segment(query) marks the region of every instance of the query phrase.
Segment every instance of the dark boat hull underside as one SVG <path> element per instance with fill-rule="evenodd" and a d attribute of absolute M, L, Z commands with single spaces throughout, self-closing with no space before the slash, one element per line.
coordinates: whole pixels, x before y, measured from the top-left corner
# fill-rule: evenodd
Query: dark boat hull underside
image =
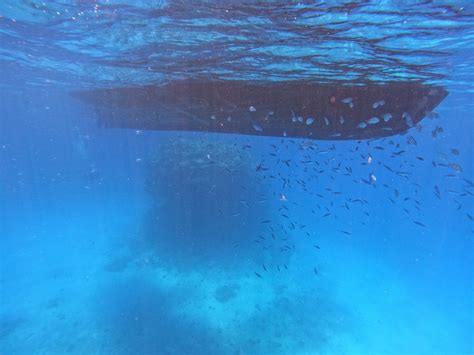
<path fill-rule="evenodd" d="M 281 82 L 251 83 L 243 81 L 173 81 L 163 85 L 140 87 L 96 90 L 80 92 L 77 96 L 95 106 L 99 125 L 108 128 L 127 128 L 141 130 L 199 131 L 267 136 L 338 140 L 378 138 L 402 133 L 419 122 L 435 108 L 447 95 L 447 91 L 441 87 L 431 86 L 411 82 L 352 86 L 316 84 L 305 82 Z"/>

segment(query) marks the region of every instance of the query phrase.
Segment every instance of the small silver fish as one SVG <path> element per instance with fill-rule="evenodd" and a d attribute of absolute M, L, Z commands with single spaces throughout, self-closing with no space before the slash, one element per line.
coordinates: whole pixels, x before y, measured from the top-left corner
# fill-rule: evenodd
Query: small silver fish
<path fill-rule="evenodd" d="M 249 111 L 252 112 L 256 112 L 256 108 L 253 106 L 249 106 Z"/>
<path fill-rule="evenodd" d="M 329 121 L 327 117 L 324 117 L 325 124 L 328 125 L 329 125 Z"/>
<path fill-rule="evenodd" d="M 462 172 L 463 169 L 462 168 L 459 164 L 455 163 L 452 163 L 448 164 L 449 167 L 454 170 L 458 172 Z"/>
<path fill-rule="evenodd" d="M 348 97 L 346 98 L 341 100 L 342 103 L 347 104 L 352 103 L 352 97 Z"/>
<path fill-rule="evenodd" d="M 367 123 L 372 124 L 376 124 L 380 121 L 378 117 L 370 117 L 372 118 L 368 119 Z"/>
<path fill-rule="evenodd" d="M 262 127 L 255 123 L 252 124 L 252 125 L 255 130 L 259 132 L 262 132 L 263 131 Z"/>
<path fill-rule="evenodd" d="M 369 175 L 370 181 L 371 183 L 375 183 L 377 180 L 376 175 L 375 177 L 374 173 L 372 173 Z"/>
<path fill-rule="evenodd" d="M 267 121 L 269 120 L 272 115 L 273 117 L 274 112 L 273 111 L 269 111 L 265 117 L 266 122 Z"/>
<path fill-rule="evenodd" d="M 374 110 L 375 109 L 384 105 L 385 103 L 385 101 L 384 100 L 381 100 L 374 102 L 372 106 L 373 106 Z"/>
<path fill-rule="evenodd" d="M 414 123 L 410 114 L 406 112 L 404 112 L 402 116 L 402 117 L 405 121 L 405 122 L 409 127 L 413 127 L 414 125 Z"/>
<path fill-rule="evenodd" d="M 382 117 L 385 122 L 388 122 L 392 117 L 393 116 L 389 113 L 384 113 L 386 114 L 382 114 Z"/>
<path fill-rule="evenodd" d="M 291 110 L 292 117 L 291 118 L 292 122 L 297 122 L 297 118 L 294 112 Z"/>
<path fill-rule="evenodd" d="M 310 125 L 314 122 L 314 118 L 310 117 L 309 116 L 306 120 L 306 125 Z"/>
<path fill-rule="evenodd" d="M 367 124 L 365 122 L 361 122 L 358 124 L 358 128 L 362 128 L 362 129 L 367 127 Z"/>

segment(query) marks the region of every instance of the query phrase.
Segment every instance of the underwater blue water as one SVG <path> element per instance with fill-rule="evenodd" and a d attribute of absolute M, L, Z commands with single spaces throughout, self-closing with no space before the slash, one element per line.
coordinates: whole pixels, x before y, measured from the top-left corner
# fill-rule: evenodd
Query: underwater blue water
<path fill-rule="evenodd" d="M 473 149 L 474 9 L 470 1 L 378 1 L 363 3 L 344 1 L 313 2 L 203 1 L 3 1 L 0 12 L 0 354 L 474 354 L 474 178 Z M 98 128 L 95 111 L 70 94 L 82 90 L 159 84 L 175 78 L 259 80 L 311 80 L 342 85 L 348 82 L 416 80 L 445 87 L 450 94 L 435 110 L 440 117 L 426 119 L 403 135 L 368 141 L 320 141 L 183 132 L 166 132 Z M 202 167 L 209 160 L 219 167 L 214 170 Z M 364 183 L 372 173 L 377 179 L 371 184 Z M 444 130 L 435 136 L 431 133 L 438 127 Z"/>

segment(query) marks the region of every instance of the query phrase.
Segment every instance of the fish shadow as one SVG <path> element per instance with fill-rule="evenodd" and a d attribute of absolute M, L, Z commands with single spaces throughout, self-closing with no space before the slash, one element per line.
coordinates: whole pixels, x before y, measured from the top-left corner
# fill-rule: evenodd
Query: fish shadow
<path fill-rule="evenodd" d="M 116 354 L 218 354 L 223 353 L 216 334 L 204 325 L 183 315 L 178 315 L 176 311 L 184 301 L 189 302 L 190 291 L 177 292 L 160 289 L 148 282 L 133 275 L 123 280 L 105 287 L 97 294 L 96 312 L 99 323 L 104 331 L 105 341 L 111 348 L 106 350 Z"/>
<path fill-rule="evenodd" d="M 0 341 L 6 340 L 9 336 L 13 334 L 21 327 L 26 323 L 26 319 L 20 316 L 11 314 L 0 314 Z"/>

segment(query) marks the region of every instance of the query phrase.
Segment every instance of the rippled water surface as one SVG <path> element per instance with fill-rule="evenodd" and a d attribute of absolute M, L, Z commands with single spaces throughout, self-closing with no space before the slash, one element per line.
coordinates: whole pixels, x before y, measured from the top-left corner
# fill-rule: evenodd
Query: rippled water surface
<path fill-rule="evenodd" d="M 3 2 L 1 13 L 1 65 L 26 68 L 32 71 L 23 80 L 43 85 L 47 79 L 66 84 L 109 86 L 153 84 L 175 78 L 203 77 L 266 80 L 308 79 L 322 81 L 382 81 L 418 79 L 439 83 L 455 83 L 457 87 L 471 90 L 472 72 L 473 12 L 469 1 L 389 1 L 359 2 L 345 1 L 323 2 L 247 1 L 200 2 L 188 1 L 140 1 L 128 3 L 124 1 L 24 1 Z"/>
<path fill-rule="evenodd" d="M 49 1 L 3 0 L 0 7 L 0 354 L 474 354 L 474 182 L 472 109 L 474 101 L 474 7 L 472 1 L 135 1 L 117 0 Z M 426 93 L 449 93 L 433 111 L 386 138 L 333 141 L 176 131 L 148 131 L 130 124 L 130 130 L 100 127 L 107 117 L 127 117 L 131 123 L 149 119 L 172 120 L 155 113 L 170 108 L 185 118 L 196 113 L 185 105 L 160 101 L 160 97 L 140 94 L 187 81 L 244 87 L 281 85 L 324 85 L 329 95 L 323 105 L 358 110 L 365 87 L 426 87 Z M 291 113 L 288 118 L 306 129 L 330 126 L 329 118 L 301 116 L 284 102 L 298 102 L 298 95 L 281 90 L 272 104 Z M 371 110 L 383 110 L 407 94 L 396 90 L 364 104 Z M 215 90 L 203 106 L 239 109 L 230 94 Z M 405 111 L 391 117 L 381 111 L 380 117 L 368 115 L 358 131 L 408 117 Z M 359 98 L 330 96 L 341 87 L 357 86 Z M 199 119 L 231 125 L 222 110 Z M 260 115 L 260 106 L 244 102 L 243 112 Z M 249 120 L 252 134 L 266 127 Z M 88 96 L 92 105 L 78 99 L 78 92 Z M 123 96 L 114 96 L 120 87 L 127 90 Z"/>

